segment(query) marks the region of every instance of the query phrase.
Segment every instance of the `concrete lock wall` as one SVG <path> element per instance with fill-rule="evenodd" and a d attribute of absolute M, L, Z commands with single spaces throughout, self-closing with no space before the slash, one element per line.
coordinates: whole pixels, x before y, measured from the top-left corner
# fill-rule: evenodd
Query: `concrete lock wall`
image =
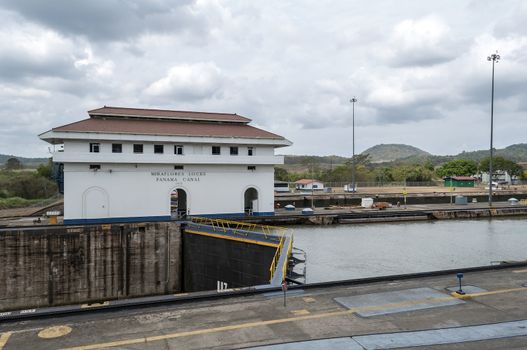
<path fill-rule="evenodd" d="M 244 287 L 269 283 L 269 269 L 277 248 L 268 246 L 206 236 L 198 234 L 183 232 L 184 278 L 184 290 L 188 292 Z"/>
<path fill-rule="evenodd" d="M 0 295 L 0 311 L 66 304 L 95 302 L 111 299 L 180 292 L 182 267 L 181 252 L 181 235 L 180 226 L 175 223 L 148 223 L 146 224 L 67 226 L 48 228 L 17 229 L 0 232 Z"/>

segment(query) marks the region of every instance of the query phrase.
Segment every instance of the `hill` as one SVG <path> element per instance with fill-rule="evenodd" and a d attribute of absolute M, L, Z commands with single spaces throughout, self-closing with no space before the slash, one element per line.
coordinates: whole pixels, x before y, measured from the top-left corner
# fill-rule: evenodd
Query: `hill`
<path fill-rule="evenodd" d="M 399 144 L 380 144 L 367 149 L 360 154 L 369 154 L 369 160 L 373 163 L 377 163 L 388 162 L 410 157 L 417 156 L 429 156 L 430 154 L 418 148 L 409 145 Z"/>
<path fill-rule="evenodd" d="M 4 166 L 6 162 L 9 158 L 16 158 L 22 163 L 24 167 L 29 168 L 36 168 L 41 164 L 45 164 L 48 162 L 48 158 L 28 158 L 11 155 L 0 154 L 0 168 Z"/>
<path fill-rule="evenodd" d="M 386 166 L 410 164 L 421 164 L 430 163 L 435 166 L 437 166 L 449 161 L 456 159 L 472 160 L 478 162 L 489 156 L 489 150 L 482 150 L 467 152 L 464 151 L 456 155 L 433 155 L 418 148 L 412 146 L 401 144 L 380 144 L 372 147 L 362 152 L 361 156 L 369 155 L 367 161 L 380 166 Z M 349 158 L 334 155 L 330 156 L 289 155 L 285 155 L 285 169 L 293 171 L 307 171 L 310 160 L 321 168 L 329 169 L 349 161 Z M 518 162 L 527 162 L 527 143 L 514 144 L 502 149 L 495 149 L 495 155 L 500 156 Z"/>
<path fill-rule="evenodd" d="M 522 143 L 520 144 L 514 144 L 507 147 L 503 149 L 495 149 L 495 155 L 503 157 L 512 160 L 516 162 L 527 162 L 527 143 Z M 480 161 L 484 158 L 489 157 L 489 150 L 477 150 L 479 151 L 465 152 L 460 153 L 454 157 L 457 159 L 464 159 L 469 160 Z"/>

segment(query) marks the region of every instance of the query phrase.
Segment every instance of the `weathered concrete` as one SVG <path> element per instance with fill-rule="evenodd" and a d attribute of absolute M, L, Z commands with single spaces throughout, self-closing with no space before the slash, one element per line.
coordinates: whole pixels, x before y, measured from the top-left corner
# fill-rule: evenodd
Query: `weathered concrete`
<path fill-rule="evenodd" d="M 362 317 L 357 313 L 380 309 L 397 308 L 402 306 L 389 298 L 350 309 L 341 307 L 334 299 L 400 291 L 418 288 L 429 288 L 442 294 L 439 298 L 432 299 L 417 295 L 401 303 L 418 305 L 452 299 L 447 288 L 457 285 L 456 274 L 356 285 L 335 285 L 328 287 L 305 288 L 302 293 L 288 292 L 287 304 L 284 308 L 282 297 L 269 297 L 262 294 L 224 299 L 153 306 L 141 309 L 130 309 L 119 312 L 102 312 L 41 320 L 27 320 L 22 322 L 5 324 L 0 331 L 0 337 L 11 332 L 3 350 L 20 349 L 121 349 L 235 349 L 288 342 L 341 337 L 354 337 L 354 339 L 377 340 L 389 333 L 400 339 L 409 335 L 416 340 L 422 335 L 445 334 L 447 339 L 459 343 L 440 346 L 442 340 L 426 336 L 426 349 L 436 346 L 440 349 L 525 349 L 527 336 L 518 336 L 518 321 L 527 320 L 527 305 L 525 301 L 527 294 L 527 269 L 518 267 L 499 270 L 464 273 L 466 282 L 488 291 L 465 296 L 464 302 L 454 305 L 384 314 L 371 317 Z M 486 338 L 459 335 L 465 331 L 458 327 L 475 327 L 469 330 L 490 329 L 481 325 L 498 325 L 497 336 L 506 338 L 489 339 L 496 336 L 485 331 Z M 43 339 L 38 336 L 39 332 L 58 326 L 69 326 L 72 333 L 52 339 Z M 454 339 L 452 331 L 456 332 L 458 337 Z M 525 332 L 523 323 L 520 331 Z"/>
<path fill-rule="evenodd" d="M 73 226 L 63 226 L 6 230 L 0 231 L 0 280 L 5 281 L 0 286 L 0 310 L 6 310 L 77 303 L 86 303 L 118 298 L 181 292 L 181 271 L 182 271 L 180 226 L 176 223 L 148 223 L 146 224 L 128 224 Z"/>

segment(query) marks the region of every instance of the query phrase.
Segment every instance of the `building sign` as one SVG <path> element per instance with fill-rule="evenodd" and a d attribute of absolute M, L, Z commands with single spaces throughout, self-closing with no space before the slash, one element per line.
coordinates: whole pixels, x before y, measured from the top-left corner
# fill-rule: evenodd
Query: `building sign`
<path fill-rule="evenodd" d="M 181 183 L 198 182 L 200 181 L 202 177 L 206 176 L 206 172 L 200 171 L 155 171 L 150 173 L 152 177 L 154 177 L 156 182 L 177 182 Z"/>

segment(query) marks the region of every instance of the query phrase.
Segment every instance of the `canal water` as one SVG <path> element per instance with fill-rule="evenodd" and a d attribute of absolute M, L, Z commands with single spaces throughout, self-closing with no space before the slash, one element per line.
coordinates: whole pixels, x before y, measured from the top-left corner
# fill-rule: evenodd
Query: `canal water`
<path fill-rule="evenodd" d="M 490 219 L 364 224 L 348 224 L 328 226 L 294 226 L 294 246 L 307 252 L 307 272 L 306 281 L 309 283 L 418 272 L 488 265 L 495 261 L 512 260 L 527 260 L 527 218 L 522 218 L 507 219 Z"/>

